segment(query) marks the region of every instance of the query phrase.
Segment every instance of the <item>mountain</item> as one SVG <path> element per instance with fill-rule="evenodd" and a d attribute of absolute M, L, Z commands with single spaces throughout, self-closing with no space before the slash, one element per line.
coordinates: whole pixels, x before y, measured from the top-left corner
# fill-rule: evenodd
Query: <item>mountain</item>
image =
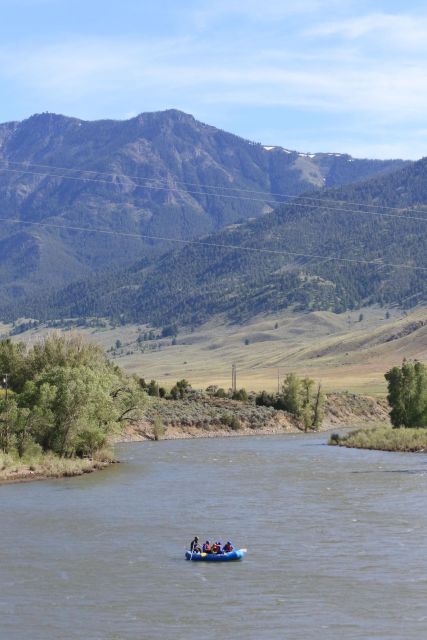
<path fill-rule="evenodd" d="M 255 217 L 272 210 L 283 198 L 276 194 L 295 196 L 312 189 L 346 184 L 406 166 L 402 161 L 357 160 L 342 154 L 307 154 L 254 143 L 197 121 L 191 116 L 176 110 L 154 113 L 146 113 L 125 121 L 106 120 L 91 122 L 48 113 L 35 115 L 22 122 L 0 124 L 0 296 L 3 304 L 21 299 L 93 274 L 122 267 L 144 257 L 153 257 L 171 248 L 169 243 L 148 238 L 144 242 L 125 235 L 140 234 L 160 238 L 191 239 L 217 231 L 230 223 Z M 87 229 L 103 229 L 106 233 L 89 233 Z"/>
<path fill-rule="evenodd" d="M 27 315 L 40 318 L 88 316 L 109 316 L 118 320 L 159 325 L 175 322 L 196 325 L 216 314 L 224 314 L 230 320 L 242 322 L 259 313 L 279 311 L 288 307 L 298 310 L 331 310 L 339 312 L 370 304 L 397 304 L 408 307 L 427 299 L 427 157 L 393 173 L 338 188 L 314 192 L 257 219 L 229 227 L 150 262 L 138 262 L 131 267 L 115 274 L 73 284 L 39 303 L 35 300 L 26 310 Z"/>

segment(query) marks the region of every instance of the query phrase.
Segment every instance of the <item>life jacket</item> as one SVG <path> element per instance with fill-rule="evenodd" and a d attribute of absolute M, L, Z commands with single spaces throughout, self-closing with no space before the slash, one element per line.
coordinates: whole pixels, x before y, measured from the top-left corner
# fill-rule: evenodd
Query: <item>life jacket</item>
<path fill-rule="evenodd" d="M 212 549 L 211 550 L 211 546 L 212 545 L 204 543 L 206 544 L 203 545 L 203 551 L 206 553 L 211 553 Z"/>
<path fill-rule="evenodd" d="M 212 548 L 212 552 L 215 553 L 219 553 L 220 549 L 219 545 L 216 543 L 215 542 Z"/>
<path fill-rule="evenodd" d="M 226 544 L 224 547 L 223 551 L 227 553 L 233 551 L 233 546 L 230 544 Z"/>

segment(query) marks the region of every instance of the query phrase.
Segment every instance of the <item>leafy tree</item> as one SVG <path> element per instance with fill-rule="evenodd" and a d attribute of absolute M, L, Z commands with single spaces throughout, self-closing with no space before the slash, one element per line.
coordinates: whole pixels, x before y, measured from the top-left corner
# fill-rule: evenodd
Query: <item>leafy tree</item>
<path fill-rule="evenodd" d="M 276 405 L 275 404 L 275 398 L 270 393 L 269 395 L 267 391 L 263 390 L 261 393 L 256 396 L 255 400 L 255 404 L 258 406 L 267 406 L 267 407 Z"/>
<path fill-rule="evenodd" d="M 404 361 L 401 367 L 393 367 L 384 375 L 388 383 L 388 401 L 391 407 L 390 418 L 394 427 L 423 427 L 427 426 L 427 368 L 420 362 Z"/>
<path fill-rule="evenodd" d="M 323 420 L 325 399 L 320 383 L 314 393 L 315 382 L 309 378 L 299 379 L 294 373 L 290 373 L 286 377 L 282 386 L 282 392 L 276 395 L 268 394 L 265 390 L 256 396 L 255 401 L 256 405 L 271 406 L 278 410 L 283 410 L 303 421 L 305 431 L 312 429 L 316 430 L 320 428 Z"/>
<path fill-rule="evenodd" d="M 282 398 L 285 410 L 294 415 L 300 417 L 302 413 L 303 403 L 301 389 L 301 380 L 293 373 L 289 373 L 286 377 L 282 386 Z"/>
<path fill-rule="evenodd" d="M 191 389 L 190 383 L 186 379 L 182 379 L 176 382 L 170 393 L 174 399 L 183 399 L 188 393 Z"/>
<path fill-rule="evenodd" d="M 159 397 L 159 387 L 156 381 L 154 379 L 152 380 L 151 380 L 148 386 L 147 391 L 148 395 L 154 397 Z"/>
<path fill-rule="evenodd" d="M 54 335 L 37 344 L 27 351 L 23 345 L 15 345 L 6 341 L 0 342 L 0 357 L 10 373 L 11 395 L 6 403 L 5 397 L 0 403 L 0 446 L 5 452 L 14 448 L 21 457 L 30 447 L 34 450 L 38 446 L 62 456 L 80 456 L 91 455 L 105 444 L 108 436 L 126 420 L 135 420 L 139 416 L 145 400 L 137 379 L 126 377 L 119 368 L 108 361 L 99 347 L 85 343 L 78 337 L 65 338 L 58 335 Z"/>

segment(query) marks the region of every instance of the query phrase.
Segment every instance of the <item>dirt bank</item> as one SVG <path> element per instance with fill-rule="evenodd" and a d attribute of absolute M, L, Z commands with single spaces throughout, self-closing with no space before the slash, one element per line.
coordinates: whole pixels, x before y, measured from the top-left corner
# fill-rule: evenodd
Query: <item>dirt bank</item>
<path fill-rule="evenodd" d="M 182 439 L 228 437 L 258 435 L 277 435 L 287 433 L 300 433 L 304 430 L 303 423 L 285 412 L 226 399 L 205 400 L 199 401 L 158 401 L 154 403 L 145 419 L 134 425 L 128 425 L 117 441 L 142 441 L 160 439 Z M 325 415 L 321 429 L 323 431 L 341 427 L 371 427 L 375 425 L 389 425 L 388 405 L 386 400 L 344 393 L 336 393 L 328 396 L 325 406 Z M 159 416 L 163 425 L 163 429 L 156 434 L 153 424 L 153 416 Z M 233 427 L 224 423 L 224 416 L 235 415 L 237 420 Z"/>

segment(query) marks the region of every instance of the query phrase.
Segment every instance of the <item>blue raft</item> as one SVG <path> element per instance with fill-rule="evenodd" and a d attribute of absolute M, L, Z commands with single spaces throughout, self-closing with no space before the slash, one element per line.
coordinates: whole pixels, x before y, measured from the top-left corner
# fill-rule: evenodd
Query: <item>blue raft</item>
<path fill-rule="evenodd" d="M 187 550 L 185 553 L 186 560 L 198 561 L 219 562 L 242 560 L 247 550 L 245 549 L 238 549 L 227 553 L 221 554 L 210 554 L 202 552 L 203 553 L 193 553 Z"/>

